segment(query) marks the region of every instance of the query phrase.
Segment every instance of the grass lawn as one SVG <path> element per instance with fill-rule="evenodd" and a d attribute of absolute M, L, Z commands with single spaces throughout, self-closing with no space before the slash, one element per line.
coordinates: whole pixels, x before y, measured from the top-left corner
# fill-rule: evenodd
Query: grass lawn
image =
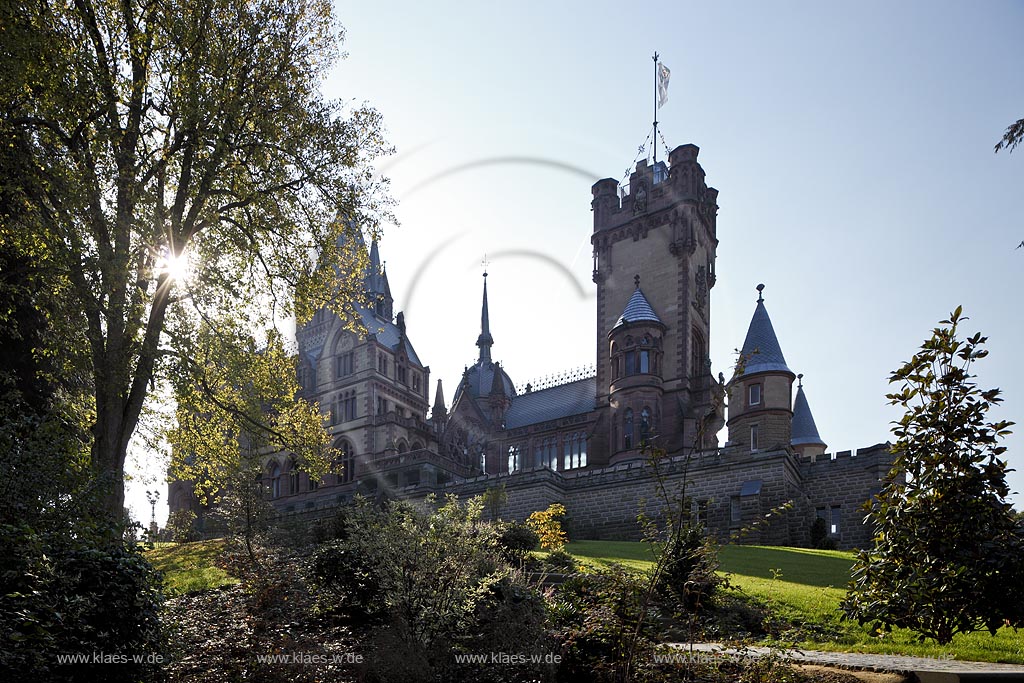
<path fill-rule="evenodd" d="M 720 551 L 721 573 L 726 574 L 735 589 L 770 603 L 779 616 L 794 623 L 813 623 L 823 625 L 832 637 L 801 641 L 797 644 L 804 648 L 912 655 L 1024 664 L 1024 632 L 1003 627 L 994 638 L 986 632 L 958 636 L 947 646 L 916 642 L 909 631 L 899 630 L 881 639 L 872 637 L 866 628 L 840 618 L 838 607 L 844 595 L 854 557 L 851 552 L 756 546 L 726 546 Z M 649 568 L 653 561 L 650 547 L 642 542 L 578 541 L 568 544 L 567 551 L 595 565 L 617 562 L 636 569 Z"/>
<path fill-rule="evenodd" d="M 146 552 L 147 559 L 159 570 L 164 573 L 166 595 L 174 596 L 238 583 L 238 579 L 231 576 L 215 565 L 215 559 L 222 549 L 224 540 L 216 539 L 212 540 L 180 544 L 172 543 L 156 543 L 154 548 Z"/>

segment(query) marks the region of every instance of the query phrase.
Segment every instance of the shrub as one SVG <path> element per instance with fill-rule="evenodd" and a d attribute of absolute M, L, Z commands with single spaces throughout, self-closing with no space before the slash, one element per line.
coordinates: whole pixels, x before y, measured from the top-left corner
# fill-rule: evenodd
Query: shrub
<path fill-rule="evenodd" d="M 563 550 L 550 551 L 544 560 L 545 565 L 557 571 L 563 572 L 575 570 L 578 564 L 576 558 Z"/>
<path fill-rule="evenodd" d="M 566 514 L 566 508 L 561 503 L 553 503 L 545 510 L 532 512 L 525 523 L 539 535 L 541 548 L 551 551 L 561 550 L 569 540 L 562 526 L 562 521 Z"/>
<path fill-rule="evenodd" d="M 529 552 L 536 549 L 539 543 L 539 535 L 532 529 L 524 524 L 512 522 L 502 527 L 498 542 L 505 556 L 512 561 L 522 561 Z"/>
<path fill-rule="evenodd" d="M 0 542 L 7 551 L 0 560 L 0 572 L 6 584 L 0 600 L 0 621 L 5 625 L 0 641 L 0 671 L 17 671 L 18 680 L 109 681 L 138 681 L 152 673 L 154 662 L 134 663 L 133 655 L 163 655 L 159 618 L 161 600 L 159 574 L 149 565 L 136 543 L 124 542 L 111 546 L 93 543 L 86 538 L 38 534 L 26 526 L 1 525 Z M 97 652 L 128 658 L 124 664 L 60 665 L 56 656 L 68 654 L 91 654 Z"/>
<path fill-rule="evenodd" d="M 708 605 L 724 580 L 715 573 L 719 566 L 717 549 L 712 538 L 707 536 L 703 527 L 699 525 L 687 524 L 676 534 L 672 535 L 664 549 L 663 568 L 658 578 L 657 590 L 663 595 L 673 598 L 687 611 L 697 611 Z"/>
<path fill-rule="evenodd" d="M 171 535 L 173 542 L 180 543 L 185 543 L 195 540 L 195 528 L 196 514 L 192 510 L 182 509 L 170 513 L 166 526 Z"/>
<path fill-rule="evenodd" d="M 835 550 L 837 546 L 834 540 L 828 536 L 828 527 L 826 521 L 820 517 L 816 517 L 811 526 L 810 535 L 811 547 L 815 549 Z"/>

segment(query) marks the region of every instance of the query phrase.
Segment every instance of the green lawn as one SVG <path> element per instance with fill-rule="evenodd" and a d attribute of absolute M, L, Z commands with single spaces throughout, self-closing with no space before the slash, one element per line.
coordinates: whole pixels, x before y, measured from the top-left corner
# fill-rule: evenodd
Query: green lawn
<path fill-rule="evenodd" d="M 170 596 L 179 595 L 238 583 L 237 579 L 229 575 L 222 569 L 215 565 L 215 560 L 223 548 L 223 541 L 218 539 L 183 544 L 167 543 L 156 543 L 154 549 L 146 551 L 146 557 L 156 568 L 164 573 L 165 591 Z"/>
<path fill-rule="evenodd" d="M 768 602 L 779 616 L 794 623 L 813 623 L 824 625 L 832 637 L 799 641 L 801 648 L 916 655 L 1024 664 L 1024 632 L 1003 627 L 994 638 L 986 632 L 957 636 L 949 646 L 940 646 L 932 642 L 916 643 L 909 631 L 901 630 L 880 639 L 872 637 L 865 628 L 840 618 L 838 607 L 845 591 L 854 557 L 850 552 L 755 546 L 726 546 L 720 550 L 721 569 L 735 589 Z M 649 568 L 653 561 L 650 547 L 642 542 L 578 541 L 567 545 L 567 551 L 596 565 L 618 562 L 637 569 Z"/>

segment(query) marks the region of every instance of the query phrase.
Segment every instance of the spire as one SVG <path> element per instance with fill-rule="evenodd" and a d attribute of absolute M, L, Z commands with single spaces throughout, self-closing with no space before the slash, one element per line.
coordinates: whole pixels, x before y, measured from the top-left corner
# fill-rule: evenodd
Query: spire
<path fill-rule="evenodd" d="M 441 379 L 439 378 L 437 381 L 434 403 L 432 408 L 431 419 L 435 421 L 443 420 L 447 417 L 447 413 L 445 404 Z"/>
<path fill-rule="evenodd" d="M 393 301 L 387 276 L 386 271 L 382 266 L 377 239 L 374 235 L 369 251 L 369 261 L 366 272 L 365 284 L 370 306 L 379 317 L 390 320 L 393 314 Z"/>
<path fill-rule="evenodd" d="M 765 307 L 762 293 L 765 285 L 761 284 L 757 286 L 758 295 L 757 304 L 741 352 L 742 372 L 737 374 L 746 375 L 762 372 L 783 372 L 793 374 L 787 365 L 767 311 Z"/>
<path fill-rule="evenodd" d="M 479 361 L 491 362 L 491 347 L 493 344 L 493 339 L 489 330 L 489 316 L 487 292 L 487 280 L 488 274 L 485 270 L 483 274 L 484 281 L 481 318 L 481 333 L 478 338 L 476 344 L 480 349 Z"/>
<path fill-rule="evenodd" d="M 802 384 L 802 374 L 798 376 L 799 381 L 793 409 L 791 445 L 817 445 L 822 447 L 826 446 L 819 435 Z"/>

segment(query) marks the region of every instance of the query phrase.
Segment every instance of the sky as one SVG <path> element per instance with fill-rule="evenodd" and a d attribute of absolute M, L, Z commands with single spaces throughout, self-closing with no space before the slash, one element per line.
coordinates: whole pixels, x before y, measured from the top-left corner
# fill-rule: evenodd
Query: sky
<path fill-rule="evenodd" d="M 380 110 L 394 154 L 377 165 L 389 180 L 399 225 L 386 225 L 381 247 L 397 310 L 404 310 L 411 341 L 450 401 L 464 367 L 476 361 L 483 260 L 486 253 L 493 352 L 519 388 L 538 378 L 595 362 L 595 289 L 591 279 L 591 185 L 600 178 L 622 179 L 651 130 L 654 102 L 653 52 L 671 71 L 668 103 L 657 113 L 667 148 L 694 142 L 709 185 L 719 189 L 717 283 L 711 293 L 713 371 L 728 375 L 753 313 L 758 282 L 789 366 L 800 374 L 821 436 L 834 452 L 886 442 L 900 411 L 887 403 L 888 377 L 958 304 L 969 318 L 963 332 L 987 334 L 990 355 L 975 366 L 981 387 L 1001 387 L 1005 400 L 992 416 L 1024 422 L 1024 372 L 1017 347 L 1024 334 L 1019 288 L 1024 268 L 1023 151 L 992 153 L 1006 126 L 1024 116 L 1023 3 L 880 2 L 662 3 L 543 2 L 487 3 L 336 0 L 347 56 L 328 74 L 323 93 L 353 105 L 368 103 Z M 1010 466 L 1024 471 L 1024 426 L 1006 441 Z M 149 520 L 142 478 L 128 488 L 134 511 Z M 1024 491 L 1024 472 L 1009 478 L 1013 491 Z"/>

